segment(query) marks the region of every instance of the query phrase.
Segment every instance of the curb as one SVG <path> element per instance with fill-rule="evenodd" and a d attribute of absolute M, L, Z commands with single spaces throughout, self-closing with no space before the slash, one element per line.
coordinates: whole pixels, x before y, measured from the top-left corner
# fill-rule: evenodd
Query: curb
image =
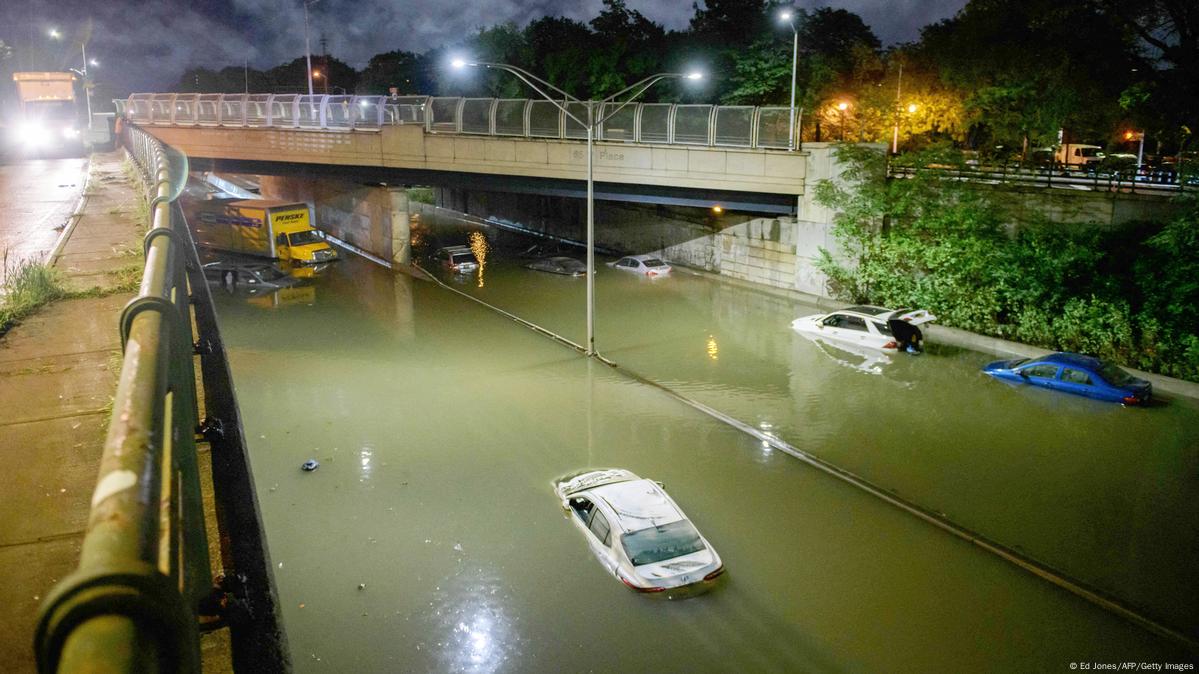
<path fill-rule="evenodd" d="M 81 219 L 88 199 L 87 191 L 90 185 L 92 161 L 90 153 L 85 168 L 85 180 L 77 206 L 67 220 L 66 226 L 47 255 L 46 266 L 53 267 L 56 263 L 75 228 Z"/>

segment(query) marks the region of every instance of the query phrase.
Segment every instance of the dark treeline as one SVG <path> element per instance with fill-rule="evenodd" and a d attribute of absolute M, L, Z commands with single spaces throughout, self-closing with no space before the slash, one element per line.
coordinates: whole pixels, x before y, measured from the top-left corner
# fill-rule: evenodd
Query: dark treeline
<path fill-rule="evenodd" d="M 885 48 L 858 15 L 830 7 L 795 13 L 800 48 L 796 103 L 804 108 L 804 137 L 889 142 L 895 125 L 906 148 L 946 139 L 963 147 L 1006 156 L 1055 143 L 1064 128 L 1066 142 L 1094 142 L 1114 150 L 1135 151 L 1135 145 L 1122 141 L 1125 131 L 1144 131 L 1147 153 L 1174 153 L 1186 148 L 1199 118 L 1199 5 L 1193 0 L 971 0 L 956 17 L 924 28 L 918 42 Z M 403 94 L 524 97 L 531 95 L 514 77 L 492 72 L 453 73 L 447 64 L 452 53 L 521 66 L 576 96 L 602 98 L 652 73 L 702 68 L 708 77 L 697 89 L 677 84 L 658 85 L 645 100 L 786 106 L 790 98 L 792 31 L 778 16 L 784 4 L 773 0 L 707 0 L 696 8 L 687 30 L 668 31 L 618 0 L 605 0 L 601 12 L 587 23 L 561 17 L 541 17 L 521 26 L 509 23 L 487 27 L 461 41 L 418 53 L 397 49 L 376 54 L 361 71 L 329 55 L 313 55 L 317 93 L 385 94 L 393 86 Z M 183 73 L 176 90 L 190 92 L 298 92 L 307 90 L 303 55 L 264 72 L 235 66 L 217 70 L 198 68 Z"/>

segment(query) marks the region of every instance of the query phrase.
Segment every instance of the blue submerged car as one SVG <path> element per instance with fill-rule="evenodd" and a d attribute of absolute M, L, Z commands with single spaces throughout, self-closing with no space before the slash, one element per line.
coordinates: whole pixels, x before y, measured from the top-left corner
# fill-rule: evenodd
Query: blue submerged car
<path fill-rule="evenodd" d="M 1152 387 L 1149 382 L 1134 377 L 1118 367 L 1094 357 L 1071 353 L 1060 352 L 1037 358 L 995 361 L 984 366 L 983 372 L 1000 380 L 1015 383 L 1026 384 L 1127 405 L 1142 405 L 1151 401 Z"/>

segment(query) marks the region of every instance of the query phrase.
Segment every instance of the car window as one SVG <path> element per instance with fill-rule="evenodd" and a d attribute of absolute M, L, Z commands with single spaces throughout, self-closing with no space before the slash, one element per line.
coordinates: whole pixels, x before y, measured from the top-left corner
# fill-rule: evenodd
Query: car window
<path fill-rule="evenodd" d="M 892 332 L 890 328 L 887 324 L 883 322 L 876 322 L 872 322 L 874 327 L 876 331 L 883 335 L 892 336 Z"/>
<path fill-rule="evenodd" d="M 679 520 L 675 522 L 624 534 L 620 538 L 630 560 L 634 566 L 654 563 L 697 552 L 704 549 L 704 544 L 694 526 L 687 520 Z"/>
<path fill-rule="evenodd" d="M 605 545 L 610 545 L 610 526 L 605 516 L 597 510 L 595 513 L 589 526 L 592 533 Z"/>
<path fill-rule="evenodd" d="M 635 260 L 626 257 L 623 261 L 622 266 L 627 267 L 634 267 L 638 266 L 638 262 Z"/>
<path fill-rule="evenodd" d="M 470 262 L 475 262 L 475 259 L 473 253 L 458 253 L 453 255 L 451 259 L 452 263 L 456 264 L 460 264 Z"/>
<path fill-rule="evenodd" d="M 571 499 L 570 503 L 571 507 L 578 515 L 585 524 L 589 524 L 591 516 L 594 510 L 594 504 L 586 498 L 579 497 Z"/>
<path fill-rule="evenodd" d="M 857 331 L 868 331 L 864 318 L 846 315 L 841 315 L 837 327 Z"/>
<path fill-rule="evenodd" d="M 666 266 L 666 264 L 659 259 L 653 258 L 644 261 L 645 266 L 653 268 Z"/>
<path fill-rule="evenodd" d="M 1125 386 L 1131 384 L 1134 378 L 1120 368 L 1109 363 L 1104 363 L 1100 369 L 1099 375 L 1109 383 L 1115 386 Z"/>
<path fill-rule="evenodd" d="M 1022 368 L 1021 373 L 1029 377 L 1049 379 L 1054 378 L 1057 372 L 1059 366 L 1052 364 L 1039 364 L 1028 367 Z"/>
<path fill-rule="evenodd" d="M 1083 371 L 1067 368 L 1062 371 L 1061 379 L 1066 382 L 1077 384 L 1088 385 L 1092 384 L 1091 378 L 1087 373 Z"/>

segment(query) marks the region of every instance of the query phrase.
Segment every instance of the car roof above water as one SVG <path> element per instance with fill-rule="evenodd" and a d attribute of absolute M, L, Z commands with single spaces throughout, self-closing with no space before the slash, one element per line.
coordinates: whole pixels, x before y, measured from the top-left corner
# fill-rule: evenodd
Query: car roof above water
<path fill-rule="evenodd" d="M 637 531 L 652 526 L 658 526 L 684 519 L 682 514 L 656 483 L 646 478 L 607 484 L 591 490 L 592 494 L 604 500 L 617 515 L 617 524 L 623 532 Z"/>

